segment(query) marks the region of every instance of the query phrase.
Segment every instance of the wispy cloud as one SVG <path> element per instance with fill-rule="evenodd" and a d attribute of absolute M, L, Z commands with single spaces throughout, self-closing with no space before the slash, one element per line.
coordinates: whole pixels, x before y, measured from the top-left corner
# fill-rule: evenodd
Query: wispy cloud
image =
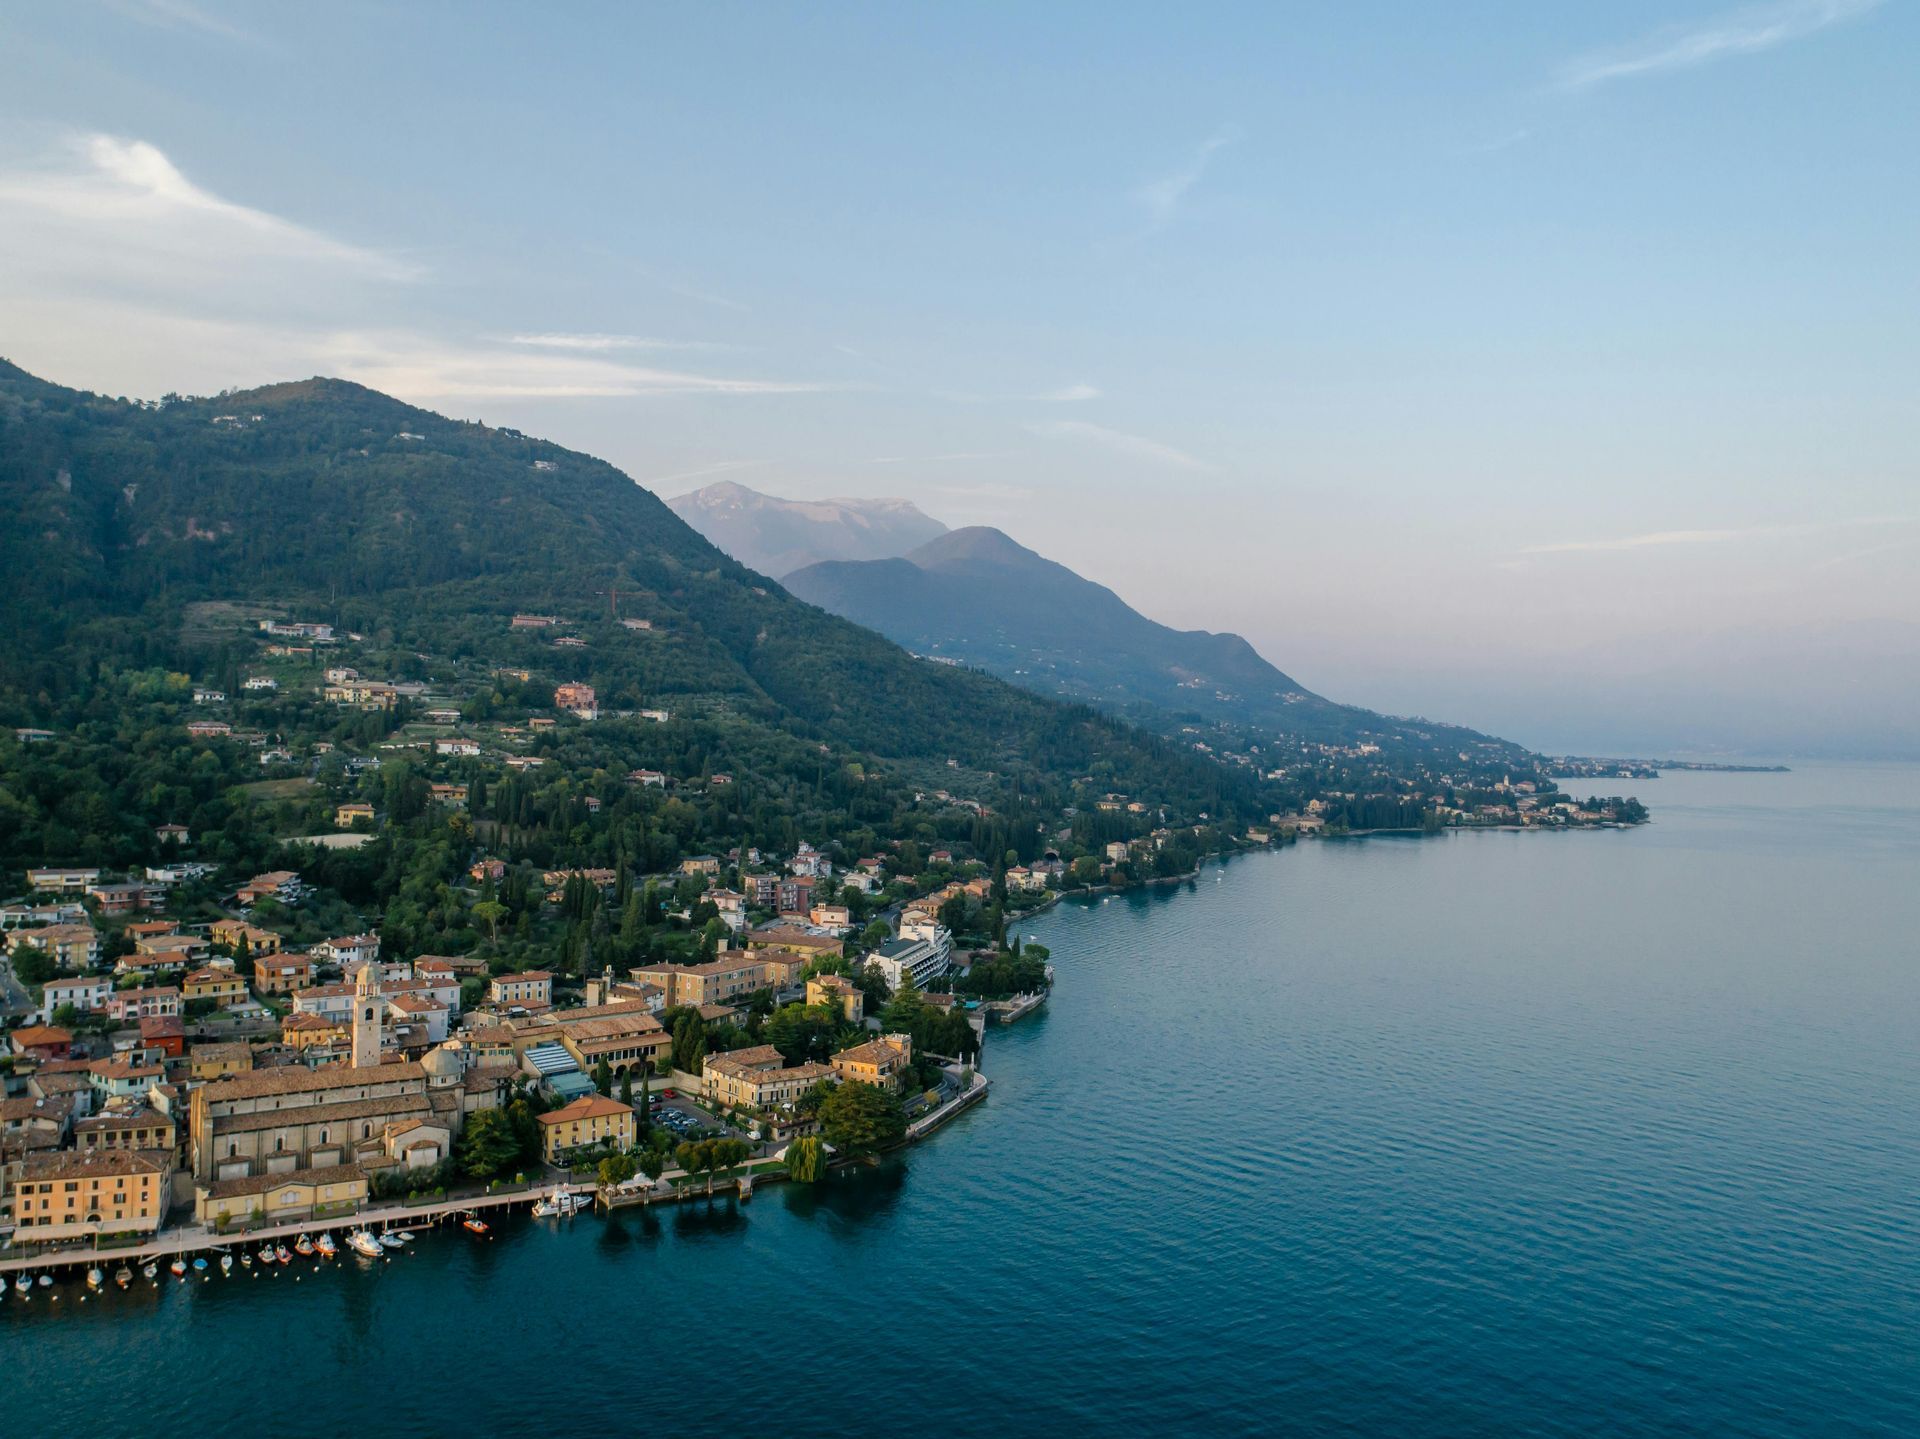
<path fill-rule="evenodd" d="M 255 37 L 224 19 L 184 0 L 107 0 L 109 8 L 128 18 L 156 28 L 193 30 L 228 40 L 253 42 Z"/>
<path fill-rule="evenodd" d="M 1763 52 L 1865 14 L 1879 6 L 1883 0 L 1783 0 L 1779 3 L 1734 11 L 1693 27 L 1670 27 L 1622 50 L 1579 57 L 1562 68 L 1555 80 L 1558 88 L 1570 91 L 1585 90 L 1614 81 L 1694 68 L 1730 57 Z"/>
<path fill-rule="evenodd" d="M 935 397 L 952 403 L 969 405 L 1017 403 L 1022 404 L 1038 403 L 1051 404 L 1078 403 L 1099 399 L 1103 392 L 1095 385 L 1085 382 L 1076 382 L 1032 393 L 1015 393 L 1005 392 L 997 394 L 942 389 L 933 391 Z"/>
<path fill-rule="evenodd" d="M 834 387 L 809 380 L 644 363 L 640 350 L 692 346 L 628 335 L 544 332 L 478 339 L 430 331 L 396 317 L 396 286 L 404 285 L 408 304 L 429 278 L 422 268 L 388 251 L 360 245 L 217 193 L 191 179 L 161 148 L 142 140 L 93 133 L 0 171 L 0 302 L 13 358 L 44 364 L 65 380 L 131 394 L 210 389 L 318 374 L 349 378 L 413 401 L 801 394 Z"/>
<path fill-rule="evenodd" d="M 890 455 L 873 457 L 865 462 L 874 465 L 923 465 L 1000 458 L 1016 452 L 1010 451 L 993 451 L 987 452 L 972 451 L 968 452 L 952 452 L 913 456 Z"/>
<path fill-rule="evenodd" d="M 0 217 L 12 210 L 20 242 L 37 244 L 47 259 L 72 259 L 75 246 L 94 253 L 110 249 L 148 266 L 176 261 L 217 273 L 236 263 L 276 259 L 323 263 L 350 268 L 366 276 L 391 281 L 417 279 L 422 268 L 389 253 L 356 245 L 271 213 L 220 197 L 189 179 L 161 149 L 146 141 L 96 133 L 73 138 L 62 150 L 36 164 L 0 172 Z"/>
<path fill-rule="evenodd" d="M 674 340 L 619 334 L 554 332 L 514 334 L 505 338 L 505 343 L 536 348 L 593 353 L 604 353 L 625 350 L 714 350 L 732 348 L 715 342 Z"/>
<path fill-rule="evenodd" d="M 468 345 L 447 343 L 402 332 L 328 334 L 319 345 L 319 357 L 337 374 L 410 399 L 559 398 L 609 398 L 681 395 L 754 396 L 819 392 L 833 387 L 812 381 L 713 375 L 629 364 L 594 355 L 564 352 L 531 354 L 485 342 Z"/>
<path fill-rule="evenodd" d="M 1133 198 L 1144 207 L 1155 227 L 1164 225 L 1172 220 L 1185 196 L 1204 176 L 1215 154 L 1243 138 L 1244 133 L 1238 125 L 1228 124 L 1217 130 L 1197 147 L 1185 164 L 1175 171 L 1146 182 L 1133 192 Z"/>
<path fill-rule="evenodd" d="M 1798 536 L 1844 529 L 1888 527 L 1916 523 L 1911 516 L 1876 516 L 1820 523 L 1776 524 L 1723 528 L 1656 531 L 1631 536 L 1556 542 L 1523 547 L 1518 554 L 1535 556 L 1577 553 L 1604 553 L 1676 546 L 1718 545 L 1754 539 Z"/>
<path fill-rule="evenodd" d="M 1046 438 L 1078 442 L 1094 445 L 1125 457 L 1189 471 L 1206 471 L 1214 468 L 1206 462 L 1169 444 L 1084 421 L 1054 421 L 1029 424 L 1025 428 L 1031 433 Z"/>

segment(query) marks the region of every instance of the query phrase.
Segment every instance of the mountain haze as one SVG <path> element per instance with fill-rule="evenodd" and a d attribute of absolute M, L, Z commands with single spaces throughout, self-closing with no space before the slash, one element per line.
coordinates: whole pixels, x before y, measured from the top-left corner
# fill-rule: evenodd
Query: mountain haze
<path fill-rule="evenodd" d="M 894 498 L 843 498 L 814 501 L 780 499 L 732 482 L 718 482 L 667 501 L 671 509 L 716 546 L 749 567 L 776 578 L 812 564 L 830 560 L 869 560 L 895 556 L 946 532 L 946 527 L 906 500 Z"/>
<path fill-rule="evenodd" d="M 1266 660 L 1238 634 L 1175 630 L 1139 614 L 1112 591 L 1019 544 L 996 528 L 972 527 L 948 532 L 896 559 L 815 564 L 786 577 L 789 592 L 893 638 L 914 652 L 979 667 L 1038 691 L 1093 703 L 1143 720 L 1184 716 L 1331 741 L 1391 733 L 1406 724 L 1322 698 Z"/>

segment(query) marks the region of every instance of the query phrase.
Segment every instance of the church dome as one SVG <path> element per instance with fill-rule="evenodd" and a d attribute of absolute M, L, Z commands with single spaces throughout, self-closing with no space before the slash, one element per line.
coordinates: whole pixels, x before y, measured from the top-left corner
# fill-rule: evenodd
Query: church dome
<path fill-rule="evenodd" d="M 420 1061 L 423 1070 L 431 1079 L 456 1079 L 464 1072 L 464 1062 L 459 1041 L 450 1041 L 428 1051 Z"/>

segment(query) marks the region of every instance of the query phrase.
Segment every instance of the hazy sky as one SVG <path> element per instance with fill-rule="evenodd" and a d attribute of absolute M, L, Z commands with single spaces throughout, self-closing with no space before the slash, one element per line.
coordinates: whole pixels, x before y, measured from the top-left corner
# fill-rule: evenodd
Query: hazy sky
<path fill-rule="evenodd" d="M 1866 622 L 1920 623 L 1918 11 L 1908 0 L 1573 4 L 738 6 L 238 5 L 212 0 L 75 0 L 0 13 L 0 353 L 58 382 L 141 397 L 336 373 L 449 413 L 518 425 L 609 458 L 667 496 L 724 475 L 778 494 L 906 494 L 949 523 L 994 523 L 1174 624 L 1240 630 L 1298 678 L 1339 697 L 1499 726 L 1540 745 L 1625 733 L 1547 718 L 1585 683 L 1670 664 L 1720 633 L 1795 629 L 1815 652 Z"/>

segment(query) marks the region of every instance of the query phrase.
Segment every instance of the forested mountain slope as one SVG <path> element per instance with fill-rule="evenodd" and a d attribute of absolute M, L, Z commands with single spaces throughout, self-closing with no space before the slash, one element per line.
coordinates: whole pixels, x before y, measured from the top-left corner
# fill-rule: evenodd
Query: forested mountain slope
<path fill-rule="evenodd" d="M 713 548 L 652 495 L 606 463 L 508 430 L 448 420 L 344 381 L 317 380 L 147 407 L 58 387 L 0 363 L 0 495 L 13 522 L 0 532 L 8 588 L 0 608 L 0 710 L 10 725 L 52 725 L 96 702 L 103 675 L 155 670 L 235 682 L 258 653 L 260 616 L 329 623 L 363 638 L 331 654 L 370 675 L 426 681 L 457 696 L 486 691 L 503 669 L 526 671 L 528 694 L 567 680 L 594 684 L 603 709 L 661 708 L 704 727 L 680 735 L 707 768 L 805 769 L 924 784 L 931 776 L 1003 813 L 1012 802 L 1058 812 L 1081 785 L 1151 793 L 1174 812 L 1258 813 L 1260 781 L 1087 710 L 1036 697 L 986 675 L 918 661 L 878 635 L 798 601 Z M 514 613 L 558 615 L 579 645 L 561 649 L 550 632 L 511 630 Z"/>

